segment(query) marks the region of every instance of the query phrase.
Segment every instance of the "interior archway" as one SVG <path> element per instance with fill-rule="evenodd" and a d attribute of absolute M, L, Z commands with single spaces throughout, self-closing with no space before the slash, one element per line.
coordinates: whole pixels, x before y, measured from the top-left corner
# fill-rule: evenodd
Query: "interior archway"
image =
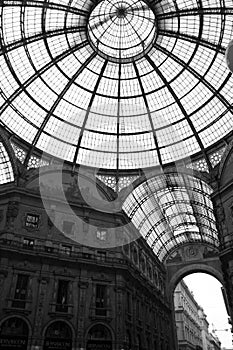
<path fill-rule="evenodd" d="M 55 348 L 65 350 L 71 350 L 72 348 L 72 331 L 70 327 L 66 322 L 60 321 L 55 321 L 48 326 L 45 333 L 45 338 L 44 343 L 43 350 L 51 350 Z"/>
<path fill-rule="evenodd" d="M 86 349 L 89 350 L 96 348 L 99 348 L 101 345 L 104 349 L 108 350 L 112 350 L 112 336 L 110 330 L 105 325 L 101 324 L 96 324 L 88 331 L 87 338 Z"/>
<path fill-rule="evenodd" d="M 21 350 L 27 350 L 29 331 L 28 325 L 27 324 L 22 318 L 18 317 L 10 317 L 1 323 L 0 328 L 0 338 L 1 350 L 7 350 L 11 349 L 12 350 L 16 349 Z"/>
<path fill-rule="evenodd" d="M 212 348 L 214 343 L 217 349 L 217 345 L 220 346 L 219 341 L 220 340 L 223 347 L 231 347 L 232 341 L 230 331 L 230 326 L 228 323 L 228 307 L 225 295 L 225 290 L 217 275 L 203 270 L 202 272 L 186 273 L 185 277 L 178 281 L 173 292 L 174 308 L 175 319 L 179 349 L 184 349 L 191 342 L 198 349 Z"/>

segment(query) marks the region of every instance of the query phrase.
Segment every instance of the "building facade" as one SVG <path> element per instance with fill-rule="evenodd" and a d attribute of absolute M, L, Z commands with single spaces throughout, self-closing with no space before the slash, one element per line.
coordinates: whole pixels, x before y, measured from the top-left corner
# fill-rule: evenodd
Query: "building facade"
<path fill-rule="evenodd" d="M 219 340 L 216 335 L 213 335 L 209 330 L 209 324 L 207 320 L 207 317 L 202 307 L 199 307 L 198 314 L 200 319 L 201 327 L 201 332 L 202 340 L 203 350 L 212 350 L 216 349 L 221 350 L 221 344 Z"/>
<path fill-rule="evenodd" d="M 177 286 L 174 292 L 174 299 L 175 313 L 177 333 L 178 342 L 179 346 L 179 350 L 194 350 L 198 349 L 203 350 L 202 333 L 201 325 L 201 321 L 198 314 L 199 306 L 195 300 L 194 297 L 188 287 L 183 280 L 177 285 Z"/>
<path fill-rule="evenodd" d="M 218 338 L 209 331 L 209 324 L 207 320 L 207 317 L 203 309 L 196 301 L 193 294 L 189 289 L 184 280 L 182 280 L 177 286 L 174 292 L 174 300 L 175 312 L 177 335 L 178 340 L 179 350 L 221 350 L 221 344 Z"/>
<path fill-rule="evenodd" d="M 221 350 L 221 343 L 218 338 L 219 337 L 217 337 L 211 333 L 210 334 L 210 340 L 209 338 L 210 345 L 210 349 L 213 350 Z"/>
<path fill-rule="evenodd" d="M 74 229 L 76 223 L 66 213 L 59 217 L 61 225 L 61 232 L 51 221 L 42 203 L 36 184 L 38 172 L 36 169 L 23 186 L 13 185 L 1 186 L 0 203 L 1 220 L 0 225 L 0 348 L 2 350 L 11 349 L 32 350 L 40 349 L 46 350 L 97 349 L 116 350 L 120 349 L 131 350 L 173 350 L 171 306 L 165 292 L 165 268 L 141 238 L 133 242 L 117 248 L 101 249 L 107 238 L 107 227 L 118 227 L 120 222 L 125 220 L 124 215 L 107 215 L 89 209 L 79 197 L 71 196 L 68 188 L 66 192 L 72 202 L 72 208 L 82 219 Z M 81 234 L 87 231 L 94 220 L 96 225 L 91 237 L 96 241 L 96 248 L 75 243 L 69 238 L 75 230 Z M 56 216 L 61 207 L 60 198 L 51 196 L 53 211 L 56 207 Z M 74 180 L 66 173 L 66 182 Z"/>

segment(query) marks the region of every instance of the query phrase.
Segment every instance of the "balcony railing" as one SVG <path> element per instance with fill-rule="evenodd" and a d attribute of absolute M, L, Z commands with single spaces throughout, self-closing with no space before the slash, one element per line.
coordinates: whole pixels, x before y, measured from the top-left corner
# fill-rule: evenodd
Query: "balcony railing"
<path fill-rule="evenodd" d="M 18 312 L 22 312 L 26 314 L 27 314 L 31 313 L 32 309 L 32 301 L 27 299 L 21 300 L 23 299 L 9 298 L 7 300 L 6 309 L 8 310 L 17 309 Z"/>
<path fill-rule="evenodd" d="M 68 254 L 64 249 L 53 246 L 46 246 L 46 244 L 36 244 L 36 243 L 32 246 L 26 246 L 23 242 L 12 239 L 4 238 L 0 238 L 0 246 L 8 247 L 13 250 L 21 250 L 29 253 L 30 255 L 33 251 L 33 254 L 37 253 L 40 254 L 49 254 L 49 256 L 55 256 L 59 255 L 60 258 L 69 259 L 82 259 L 96 261 L 104 263 L 121 264 L 127 264 L 128 260 L 114 257 L 105 257 L 105 259 L 100 259 L 98 255 L 86 252 L 82 252 L 72 251 Z"/>
<path fill-rule="evenodd" d="M 73 308 L 74 308 L 73 304 L 64 304 L 50 303 L 49 309 L 49 313 L 52 314 L 63 314 L 63 316 L 67 315 L 68 316 L 73 316 Z"/>
<path fill-rule="evenodd" d="M 40 256 L 42 255 L 55 259 L 59 258 L 59 260 L 80 261 L 81 260 L 87 261 L 87 260 L 91 263 L 97 263 L 105 265 L 117 265 L 119 268 L 119 264 L 122 268 L 126 267 L 131 269 L 135 273 L 146 281 L 156 292 L 160 292 L 157 287 L 156 283 L 151 282 L 148 278 L 147 279 L 136 265 L 128 258 L 110 257 L 106 255 L 104 259 L 100 259 L 100 256 L 96 253 L 80 251 L 69 251 L 69 254 L 67 254 L 67 250 L 61 247 L 57 247 L 56 244 L 47 246 L 46 242 L 41 240 L 35 241 L 33 245 L 26 245 L 22 240 L 23 236 L 16 236 L 12 233 L 6 233 L 12 235 L 12 238 L 4 237 L 0 237 L 0 250 L 2 246 L 2 248 L 5 252 L 7 248 L 12 251 L 19 252 L 20 250 L 20 253 L 25 252 L 25 254 L 36 255 Z M 1 232 L 2 236 L 4 233 Z M 79 247 L 76 248 L 79 249 Z"/>

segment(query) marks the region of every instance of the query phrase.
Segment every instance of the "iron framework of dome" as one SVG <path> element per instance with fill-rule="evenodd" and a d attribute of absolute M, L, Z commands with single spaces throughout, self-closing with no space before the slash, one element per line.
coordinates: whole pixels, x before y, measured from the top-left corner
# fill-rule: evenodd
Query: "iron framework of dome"
<path fill-rule="evenodd" d="M 1 125 L 15 136 L 17 145 L 21 144 L 25 154 L 24 161 L 27 165 L 35 151 L 39 150 L 53 156 L 67 160 L 74 165 L 81 164 L 97 168 L 121 170 L 142 168 L 165 164 L 196 154 L 203 154 L 207 164 L 211 165 L 206 150 L 229 133 L 233 126 L 232 103 L 233 79 L 226 66 L 224 55 L 225 49 L 233 35 L 232 23 L 233 7 L 232 1 L 208 0 L 163 0 L 159 1 L 109 0 L 96 1 L 92 0 L 26 1 L 9 1 L 1 1 L 1 51 L 0 58 L 1 90 L 0 101 Z"/>

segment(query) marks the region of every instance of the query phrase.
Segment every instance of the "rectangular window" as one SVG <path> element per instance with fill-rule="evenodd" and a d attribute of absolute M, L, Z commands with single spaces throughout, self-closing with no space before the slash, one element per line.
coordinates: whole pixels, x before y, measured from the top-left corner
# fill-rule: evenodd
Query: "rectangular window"
<path fill-rule="evenodd" d="M 68 291 L 69 281 L 61 280 L 59 280 L 58 283 L 57 299 L 56 304 L 56 311 L 59 312 L 67 312 L 68 310 Z"/>
<path fill-rule="evenodd" d="M 53 253 L 54 252 L 54 248 L 52 244 L 53 243 L 49 241 L 47 242 L 46 243 L 44 247 L 45 251 L 45 252 L 49 253 Z"/>
<path fill-rule="evenodd" d="M 24 238 L 23 241 L 23 247 L 29 249 L 33 249 L 34 245 L 34 240 L 26 238 Z"/>
<path fill-rule="evenodd" d="M 71 256 L 71 252 L 72 250 L 71 246 L 62 245 L 62 253 L 68 256 Z"/>
<path fill-rule="evenodd" d="M 96 286 L 96 304 L 95 302 L 96 310 L 96 315 L 102 316 L 106 316 L 106 307 L 107 291 L 107 287 L 106 285 L 98 284 Z"/>
<path fill-rule="evenodd" d="M 12 306 L 18 308 L 25 308 L 25 303 L 27 292 L 29 277 L 30 276 L 18 274 L 17 280 L 14 297 L 14 301 L 12 302 Z"/>
<path fill-rule="evenodd" d="M 97 260 L 100 261 L 105 261 L 106 259 L 106 252 L 101 251 L 97 251 Z"/>
<path fill-rule="evenodd" d="M 30 213 L 26 214 L 25 226 L 29 228 L 38 228 L 39 226 L 39 222 L 40 216 L 35 214 L 31 214 Z"/>

